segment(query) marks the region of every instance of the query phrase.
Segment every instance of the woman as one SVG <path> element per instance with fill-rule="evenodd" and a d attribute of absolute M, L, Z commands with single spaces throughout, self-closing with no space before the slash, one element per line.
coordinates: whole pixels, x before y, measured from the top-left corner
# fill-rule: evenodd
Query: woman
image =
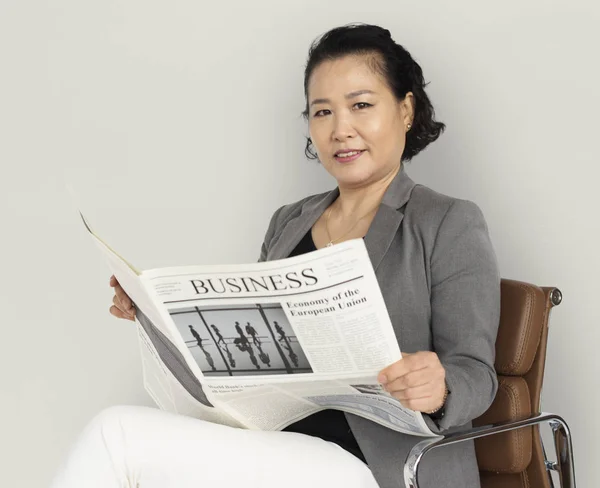
<path fill-rule="evenodd" d="M 306 150 L 308 157 L 316 157 L 339 184 L 335 190 L 280 207 L 273 215 L 262 246 L 260 260 L 270 260 L 295 255 L 351 239 L 364 237 L 404 358 L 382 370 L 378 378 L 387 390 L 407 407 L 423 412 L 431 428 L 440 431 L 468 424 L 487 409 L 496 394 L 497 382 L 494 367 L 494 346 L 499 318 L 500 280 L 484 217 L 475 204 L 440 194 L 414 182 L 406 175 L 403 165 L 439 137 L 445 126 L 434 120 L 434 111 L 426 94 L 422 70 L 405 49 L 393 41 L 389 31 L 376 26 L 357 24 L 331 30 L 312 45 L 305 73 L 306 116 L 310 134 Z M 182 487 L 193 486 L 280 486 L 403 487 L 402 463 L 418 438 L 401 434 L 359 417 L 332 410 L 322 411 L 288 427 L 285 432 L 255 432 L 225 427 L 149 409 L 119 407 L 104 412 L 89 425 L 58 477 L 55 486 L 81 486 L 82 479 L 103 479 L 96 486 Z M 423 487 L 476 488 L 479 482 L 473 443 L 462 443 L 433 451 L 423 462 L 420 480 Z M 111 314 L 133 320 L 132 303 L 113 277 L 110 284 L 116 289 Z"/>

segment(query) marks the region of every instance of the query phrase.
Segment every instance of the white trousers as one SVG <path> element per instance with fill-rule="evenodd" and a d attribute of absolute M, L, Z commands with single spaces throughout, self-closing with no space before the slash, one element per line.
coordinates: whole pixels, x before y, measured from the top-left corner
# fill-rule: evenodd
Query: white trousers
<path fill-rule="evenodd" d="M 76 442 L 52 484 L 52 488 L 201 488 L 209 487 L 272 488 L 338 487 L 353 488 L 378 488 L 370 469 L 361 461 L 335 444 L 313 437 L 297 433 L 250 431 L 214 424 L 145 407 L 111 407 L 102 412 L 90 422 Z"/>

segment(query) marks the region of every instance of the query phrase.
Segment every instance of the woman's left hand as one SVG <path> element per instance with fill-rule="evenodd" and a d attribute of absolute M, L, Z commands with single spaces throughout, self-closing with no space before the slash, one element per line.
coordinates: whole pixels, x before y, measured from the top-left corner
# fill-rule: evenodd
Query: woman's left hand
<path fill-rule="evenodd" d="M 436 353 L 427 351 L 409 354 L 404 353 L 403 358 L 382 370 L 378 376 L 378 380 L 391 395 L 400 401 L 402 405 L 410 409 L 422 412 L 432 412 L 439 409 L 443 406 L 446 393 L 445 370 Z"/>

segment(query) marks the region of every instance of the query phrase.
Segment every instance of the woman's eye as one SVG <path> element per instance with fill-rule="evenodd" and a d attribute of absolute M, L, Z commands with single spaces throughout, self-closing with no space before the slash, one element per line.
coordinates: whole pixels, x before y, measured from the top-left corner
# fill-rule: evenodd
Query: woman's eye
<path fill-rule="evenodd" d="M 320 117 L 331 114 L 330 110 L 326 109 L 322 109 L 314 113 L 313 117 Z M 354 107 L 361 109 L 367 108 L 372 106 L 373 105 L 365 102 L 359 102 L 355 104 L 354 103 Z"/>

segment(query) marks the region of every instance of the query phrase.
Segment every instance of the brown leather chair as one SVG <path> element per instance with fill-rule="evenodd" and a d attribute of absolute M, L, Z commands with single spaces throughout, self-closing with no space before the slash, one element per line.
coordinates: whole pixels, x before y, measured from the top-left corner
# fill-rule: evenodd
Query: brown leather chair
<path fill-rule="evenodd" d="M 543 287 L 512 280 L 503 279 L 501 285 L 501 314 L 496 346 L 496 358 L 495 367 L 498 375 L 499 387 L 495 400 L 487 412 L 473 422 L 474 428 L 462 431 L 457 431 L 440 438 L 426 439 L 415 446 L 405 462 L 404 471 L 405 484 L 409 488 L 418 488 L 418 470 L 420 461 L 429 451 L 453 443 L 474 439 L 481 478 L 482 488 L 555 488 L 549 471 L 557 471 L 562 488 L 575 488 L 571 435 L 566 422 L 558 416 L 540 412 L 540 400 L 544 372 L 548 331 L 548 321 L 550 310 L 561 302 L 562 294 L 557 288 Z M 547 461 L 539 428 L 540 423 L 549 423 L 552 429 L 557 461 Z"/>

